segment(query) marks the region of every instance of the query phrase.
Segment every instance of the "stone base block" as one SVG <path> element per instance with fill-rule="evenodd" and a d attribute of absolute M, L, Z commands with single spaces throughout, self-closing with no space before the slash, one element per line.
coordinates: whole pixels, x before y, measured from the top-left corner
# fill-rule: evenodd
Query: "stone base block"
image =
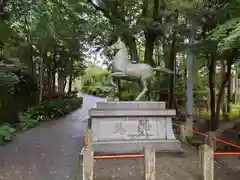
<path fill-rule="evenodd" d="M 153 110 L 166 109 L 165 102 L 151 101 L 110 101 L 108 102 L 98 102 L 97 105 L 97 109 L 107 110 L 111 109 L 112 110 L 137 110 L 141 109 L 148 110 Z"/>
<path fill-rule="evenodd" d="M 147 139 L 149 140 L 141 140 L 137 142 L 133 141 L 117 141 L 97 142 L 92 142 L 92 146 L 95 154 L 126 154 L 139 153 L 143 153 L 143 148 L 147 146 L 150 146 L 155 148 L 156 152 L 183 152 L 182 148 L 181 147 L 181 143 L 177 140 L 151 140 Z"/>

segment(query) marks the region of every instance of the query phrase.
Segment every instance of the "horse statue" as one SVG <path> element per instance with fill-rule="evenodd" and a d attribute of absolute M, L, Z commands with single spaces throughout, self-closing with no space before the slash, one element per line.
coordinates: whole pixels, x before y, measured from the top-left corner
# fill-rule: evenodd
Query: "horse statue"
<path fill-rule="evenodd" d="M 125 45 L 121 40 L 122 39 L 118 38 L 117 42 L 111 46 L 111 49 L 113 49 L 117 50 L 117 52 L 113 59 L 112 66 L 112 72 L 109 76 L 111 84 L 116 88 L 114 92 L 118 91 L 118 87 L 113 80 L 114 79 L 124 80 L 131 81 L 137 81 L 142 89 L 142 90 L 135 100 L 139 100 L 147 93 L 148 89 L 148 85 L 153 78 L 156 72 L 157 71 L 158 71 L 170 74 L 174 74 L 174 72 L 166 68 L 160 67 L 153 68 L 153 67 L 148 64 L 143 63 L 133 64 L 129 59 L 128 53 L 127 49 Z"/>

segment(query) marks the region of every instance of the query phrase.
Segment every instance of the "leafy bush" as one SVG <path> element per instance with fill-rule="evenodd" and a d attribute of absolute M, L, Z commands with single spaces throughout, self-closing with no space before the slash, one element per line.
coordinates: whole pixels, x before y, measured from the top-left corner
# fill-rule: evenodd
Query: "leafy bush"
<path fill-rule="evenodd" d="M 55 93 L 55 94 L 50 96 L 46 96 L 42 99 L 44 99 L 44 101 L 54 100 L 52 99 L 66 98 L 77 97 L 77 95 L 78 91 L 73 91 L 69 93 Z"/>
<path fill-rule="evenodd" d="M 240 117 L 240 110 L 238 109 L 233 108 L 229 114 L 227 115 L 229 120 L 231 120 L 237 117 Z M 210 111 L 208 111 L 204 109 L 202 111 L 201 109 L 198 113 L 198 115 L 209 119 L 211 118 L 211 115 Z M 220 118 L 222 119 L 223 117 L 222 112 L 220 112 Z"/>
<path fill-rule="evenodd" d="M 39 123 L 39 119 L 34 119 L 30 116 L 32 115 L 26 112 L 23 112 L 20 116 L 20 128 L 21 126 L 22 130 L 25 130 L 36 127 Z"/>
<path fill-rule="evenodd" d="M 51 120 L 62 116 L 80 107 L 82 103 L 82 98 L 74 97 L 72 94 L 69 98 L 69 95 L 65 95 L 60 98 L 47 101 L 43 101 L 41 104 L 31 107 L 21 114 L 20 121 L 21 126 L 24 130 L 26 129 L 35 127 L 41 121 Z"/>
<path fill-rule="evenodd" d="M 100 86 L 95 86 L 91 85 L 93 86 L 83 86 L 82 91 L 87 93 L 88 94 L 89 94 L 100 97 L 104 97 L 108 96 L 110 91 L 111 91 L 112 88 L 111 87 L 103 86 L 104 85 Z"/>
<path fill-rule="evenodd" d="M 120 98 L 120 100 L 125 101 L 133 101 L 135 98 L 134 94 L 129 92 L 124 92 L 119 94 Z"/>
<path fill-rule="evenodd" d="M 8 141 L 11 141 L 15 135 L 16 129 L 13 128 L 8 124 L 7 123 L 0 126 L 0 144 L 3 144 Z"/>
<path fill-rule="evenodd" d="M 85 74 L 82 79 L 81 91 L 85 92 L 92 95 L 100 97 L 104 97 L 108 96 L 110 89 L 112 89 L 112 86 L 111 88 L 106 85 L 109 84 L 108 79 L 109 72 L 107 70 L 97 66 L 94 66 L 94 65 L 89 67 L 85 70 Z"/>
<path fill-rule="evenodd" d="M 237 117 L 240 117 L 240 110 L 234 109 L 228 114 L 228 118 L 231 120 Z"/>

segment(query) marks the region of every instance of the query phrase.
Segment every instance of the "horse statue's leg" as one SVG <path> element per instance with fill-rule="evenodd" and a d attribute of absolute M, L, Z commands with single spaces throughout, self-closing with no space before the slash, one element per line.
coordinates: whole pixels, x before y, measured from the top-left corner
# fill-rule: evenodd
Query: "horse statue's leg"
<path fill-rule="evenodd" d="M 114 76 L 116 78 L 120 78 L 120 80 L 122 76 L 123 77 L 126 75 L 122 72 L 113 72 L 115 73 L 111 73 L 109 76 L 111 85 L 115 86 L 114 87 L 114 91 L 117 92 L 118 92 L 118 86 L 117 85 L 113 80 Z"/>
<path fill-rule="evenodd" d="M 116 83 L 114 82 L 113 78 L 114 77 L 110 75 L 109 77 L 110 79 L 110 83 L 113 87 L 114 86 L 115 89 L 118 89 L 118 87 Z"/>
<path fill-rule="evenodd" d="M 147 80 L 142 79 L 141 81 L 141 85 L 143 86 L 142 92 L 139 94 L 135 100 L 137 101 L 141 99 L 146 93 L 148 90 L 148 85 Z"/>

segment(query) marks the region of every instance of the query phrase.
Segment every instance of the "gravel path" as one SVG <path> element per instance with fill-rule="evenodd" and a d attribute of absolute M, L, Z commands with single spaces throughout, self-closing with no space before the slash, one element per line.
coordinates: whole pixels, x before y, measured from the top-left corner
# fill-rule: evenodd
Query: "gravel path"
<path fill-rule="evenodd" d="M 85 125 L 82 121 L 87 115 L 88 109 L 95 106 L 96 101 L 105 101 L 102 99 L 86 95 L 82 95 L 84 100 L 82 109 L 77 110 L 70 114 L 58 120 L 44 123 L 38 127 L 20 134 L 15 138 L 13 142 L 4 146 L 0 146 L 0 180 L 5 180 L 75 180 L 75 175 L 77 163 L 77 153 L 80 151 L 84 141 L 84 133 Z"/>

